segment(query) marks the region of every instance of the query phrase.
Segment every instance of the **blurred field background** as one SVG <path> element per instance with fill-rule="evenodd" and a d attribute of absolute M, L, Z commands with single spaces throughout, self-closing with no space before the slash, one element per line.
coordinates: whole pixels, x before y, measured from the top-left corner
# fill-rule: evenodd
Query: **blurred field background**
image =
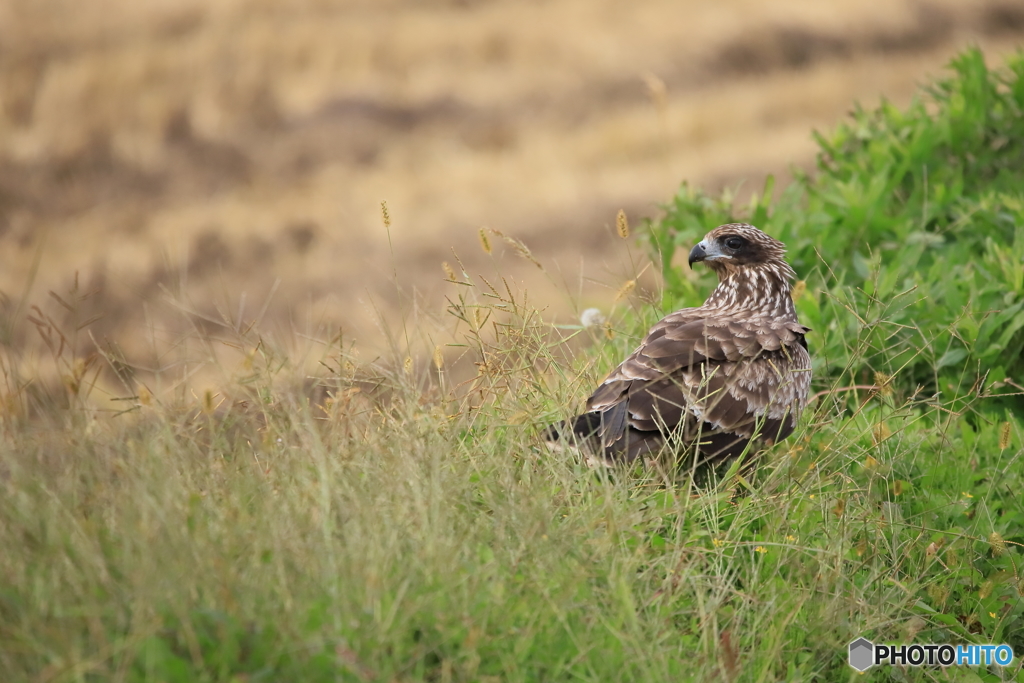
<path fill-rule="evenodd" d="M 655 215 L 683 179 L 707 189 L 738 186 L 740 198 L 761 188 L 765 177 L 813 164 L 813 131 L 832 127 L 856 100 L 871 106 L 884 97 L 905 105 L 916 87 L 939 72 L 957 49 L 974 42 L 995 63 L 1024 39 L 1024 6 L 1008 0 L 729 1 L 609 0 L 292 0 L 165 0 L 140 3 L 123 0 L 3 0 L 0 4 L 0 285 L 9 321 L 2 343 L 30 355 L 38 339 L 18 318 L 34 304 L 53 307 L 48 290 L 66 296 L 78 277 L 81 320 L 100 315 L 90 328 L 96 340 L 114 345 L 141 367 L 156 367 L 178 336 L 217 320 L 306 333 L 340 329 L 369 358 L 384 347 L 381 324 L 440 313 L 449 289 L 441 265 L 455 248 L 472 274 L 499 269 L 554 318 L 568 319 L 587 306 L 608 307 L 626 276 L 629 257 L 613 226 L 620 207 L 634 220 Z M 491 257 L 481 251 L 476 235 L 482 225 L 498 229 L 528 244 L 543 270 L 497 244 Z M 381 219 L 381 201 L 391 209 L 390 239 Z"/>

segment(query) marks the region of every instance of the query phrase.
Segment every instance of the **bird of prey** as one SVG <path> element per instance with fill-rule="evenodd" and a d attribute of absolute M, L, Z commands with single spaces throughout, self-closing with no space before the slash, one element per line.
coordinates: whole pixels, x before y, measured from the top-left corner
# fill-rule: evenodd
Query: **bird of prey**
<path fill-rule="evenodd" d="M 558 450 L 560 441 L 574 442 L 592 463 L 633 462 L 638 457 L 654 455 L 668 447 L 693 454 L 697 464 L 725 462 L 741 454 L 752 439 L 770 444 L 791 435 L 806 404 L 811 378 L 811 363 L 805 339 L 808 329 L 799 323 L 791 295 L 791 283 L 796 274 L 784 259 L 785 245 L 750 224 L 736 223 L 716 227 L 689 252 L 689 266 L 700 261 L 717 273 L 719 285 L 701 307 L 676 310 L 652 327 L 637 349 L 606 378 L 587 401 L 586 413 L 551 427 L 546 434 L 549 445 Z"/>

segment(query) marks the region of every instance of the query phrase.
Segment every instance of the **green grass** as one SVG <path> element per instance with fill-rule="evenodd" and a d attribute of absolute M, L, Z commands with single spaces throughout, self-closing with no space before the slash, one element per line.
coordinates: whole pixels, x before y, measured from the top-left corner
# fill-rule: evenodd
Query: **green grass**
<path fill-rule="evenodd" d="M 753 481 L 729 473 L 698 487 L 686 473 L 653 468 L 600 473 L 543 449 L 537 429 L 574 409 L 659 312 L 645 306 L 613 317 L 615 336 L 581 330 L 572 342 L 561 341 L 519 295 L 478 284 L 451 285 L 463 361 L 442 371 L 418 365 L 359 363 L 347 348 L 324 343 L 316 389 L 303 388 L 303 354 L 280 348 L 251 330 L 198 340 L 204 349 L 225 342 L 247 352 L 237 373 L 224 367 L 224 396 L 151 395 L 133 382 L 123 361 L 106 352 L 107 370 L 125 377 L 132 410 L 116 418 L 99 417 L 88 391 L 101 363 L 78 359 L 60 341 L 60 323 L 36 310 L 37 327 L 49 333 L 64 386 L 48 389 L 19 375 L 15 353 L 4 356 L 5 390 L 0 448 L 0 669 L 4 681 L 694 681 L 1024 680 L 1019 658 L 1010 669 L 879 669 L 860 676 L 846 665 L 846 645 L 861 635 L 877 642 L 1007 642 L 1024 656 L 1022 425 L 1004 380 L 1017 378 L 1020 344 L 1011 315 L 1020 290 L 981 277 L 982 264 L 1017 278 L 1020 187 L 1009 179 L 1024 170 L 1001 156 L 916 142 L 956 200 L 944 204 L 915 185 L 918 159 L 884 173 L 870 164 L 901 159 L 892 148 L 940 130 L 979 130 L 957 116 L 991 117 L 1021 92 L 1024 58 L 993 74 L 970 52 L 925 105 L 860 113 L 823 142 L 822 169 L 783 192 L 778 204 L 761 197 L 748 209 L 685 189 L 661 222 L 646 228 L 650 246 L 666 257 L 724 219 L 745 216 L 785 239 L 807 284 L 798 306 L 812 326 L 818 395 L 796 435 L 769 451 Z M 692 284 L 666 268 L 665 306 L 695 305 L 711 283 Z M 1006 99 L 960 114 L 942 104 L 975 89 Z M 970 319 L 1006 342 L 989 356 L 959 327 Z M 942 305 L 941 287 L 962 289 L 965 304 Z M 963 142 L 993 148 L 987 132 Z M 1016 136 L 995 151 L 1020 146 Z"/>

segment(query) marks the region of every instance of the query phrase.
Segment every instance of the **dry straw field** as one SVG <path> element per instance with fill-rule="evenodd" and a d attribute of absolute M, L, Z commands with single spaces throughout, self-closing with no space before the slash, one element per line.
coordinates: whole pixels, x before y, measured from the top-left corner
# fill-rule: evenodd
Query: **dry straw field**
<path fill-rule="evenodd" d="M 31 305 L 64 315 L 46 292 L 85 297 L 76 307 L 97 341 L 114 346 L 141 371 L 155 367 L 181 336 L 225 320 L 289 334 L 339 329 L 369 358 L 383 349 L 382 321 L 426 325 L 450 293 L 441 265 L 456 251 L 473 274 L 500 271 L 553 318 L 569 319 L 587 306 L 608 307 L 634 263 L 614 236 L 614 215 L 622 207 L 633 221 L 656 212 L 683 179 L 710 189 L 733 185 L 742 194 L 760 188 L 766 174 L 812 163 L 812 129 L 829 127 L 856 102 L 907 101 L 914 87 L 939 70 L 956 48 L 974 42 L 997 60 L 1024 36 L 1024 12 L 1007 0 L 701 2 L 669 0 L 294 0 L 181 0 L 139 3 L 122 0 L 4 0 L 0 5 L 0 285 L 9 320 L 20 320 Z M 480 227 L 493 227 L 524 242 L 543 266 L 540 270 L 497 243 L 490 257 L 476 245 Z M 30 355 L 37 346 L 32 327 L 15 322 L 4 343 Z M 379 206 L 386 199 L 391 215 L 390 231 L 383 226 Z"/>

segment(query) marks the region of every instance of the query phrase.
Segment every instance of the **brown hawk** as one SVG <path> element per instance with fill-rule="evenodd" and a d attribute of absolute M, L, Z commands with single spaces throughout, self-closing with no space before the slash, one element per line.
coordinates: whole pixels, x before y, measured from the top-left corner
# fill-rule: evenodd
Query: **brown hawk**
<path fill-rule="evenodd" d="M 742 453 L 752 438 L 773 444 L 791 434 L 807 401 L 811 377 L 811 363 L 805 338 L 808 329 L 798 322 L 790 288 L 796 274 L 784 259 L 785 245 L 749 224 L 725 224 L 709 232 L 689 253 L 689 265 L 702 261 L 719 275 L 719 285 L 701 307 L 678 310 L 654 325 L 636 350 L 604 380 L 587 402 L 586 413 L 548 429 L 546 438 L 553 447 L 566 438 L 576 443 L 586 455 L 604 463 L 629 462 L 673 444 L 693 452 L 698 464 L 725 461 Z"/>

